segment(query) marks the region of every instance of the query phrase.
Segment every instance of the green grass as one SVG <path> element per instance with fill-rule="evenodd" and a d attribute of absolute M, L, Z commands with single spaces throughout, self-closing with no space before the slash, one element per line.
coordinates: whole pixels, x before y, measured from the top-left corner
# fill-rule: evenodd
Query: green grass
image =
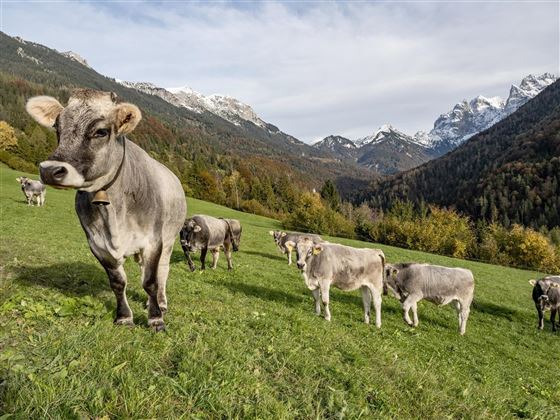
<path fill-rule="evenodd" d="M 21 174 L 0 166 L 1 245 L 0 332 L 0 418 L 170 418 L 174 417 L 349 418 L 393 417 L 404 418 L 503 418 L 522 417 L 547 419 L 560 417 L 559 358 L 560 336 L 551 332 L 549 323 L 539 332 L 528 280 L 538 273 L 460 260 L 380 245 L 390 262 L 418 261 L 471 268 L 476 278 L 475 302 L 465 337 L 458 336 L 454 309 L 425 303 L 419 305 L 420 326 L 414 330 L 404 324 L 397 300 L 384 297 L 382 329 L 363 324 L 360 292 L 331 294 L 332 323 L 314 316 L 312 298 L 297 270 L 277 251 L 267 231 L 280 227 L 278 221 L 238 212 L 206 202 L 188 199 L 188 212 L 239 218 L 244 228 L 240 251 L 234 254 L 235 271 L 228 272 L 223 254 L 216 271 L 190 273 L 177 242 L 172 258 L 168 288 L 169 310 L 166 316 L 167 332 L 155 334 L 146 327 L 145 294 L 139 282 L 139 267 L 131 260 L 125 265 L 129 278 L 128 297 L 135 315 L 135 328 L 113 326 L 115 300 L 103 271 L 90 252 L 73 208 L 74 192 L 48 189 L 45 208 L 27 207 L 15 177 Z M 358 246 L 379 246 L 348 240 L 331 240 Z"/>

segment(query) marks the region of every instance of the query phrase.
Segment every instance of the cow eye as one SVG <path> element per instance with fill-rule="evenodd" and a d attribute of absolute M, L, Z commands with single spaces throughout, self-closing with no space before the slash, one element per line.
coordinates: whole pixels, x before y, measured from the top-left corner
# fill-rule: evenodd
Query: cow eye
<path fill-rule="evenodd" d="M 109 130 L 107 129 L 99 129 L 95 131 L 92 137 L 95 138 L 102 138 L 108 136 L 109 132 Z"/>

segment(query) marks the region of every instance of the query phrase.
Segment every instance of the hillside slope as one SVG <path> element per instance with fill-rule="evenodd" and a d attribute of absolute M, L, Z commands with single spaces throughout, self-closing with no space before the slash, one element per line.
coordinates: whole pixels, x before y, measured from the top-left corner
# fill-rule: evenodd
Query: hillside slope
<path fill-rule="evenodd" d="M 418 261 L 472 269 L 476 280 L 475 300 L 466 336 L 459 337 L 454 310 L 425 303 L 419 305 L 420 326 L 415 330 L 404 325 L 397 300 L 384 296 L 381 330 L 363 324 L 360 292 L 331 291 L 331 323 L 314 316 L 311 296 L 295 266 L 289 267 L 272 242 L 268 230 L 279 228 L 279 222 L 189 198 L 189 214 L 200 213 L 240 219 L 243 229 L 240 251 L 234 254 L 234 272 L 227 272 L 223 258 L 215 271 L 189 272 L 178 243 L 173 251 L 168 284 L 169 311 L 166 315 L 167 333 L 155 335 L 146 327 L 145 294 L 140 283 L 138 266 L 132 260 L 125 264 L 129 280 L 127 294 L 137 322 L 135 328 L 115 327 L 112 323 L 116 303 L 103 270 L 90 252 L 73 208 L 74 192 L 48 188 L 45 207 L 27 207 L 15 178 L 22 174 L 0 166 L 0 265 L 3 274 L 0 284 L 0 370 L 2 377 L 0 413 L 17 418 L 91 418 L 174 418 L 186 415 L 205 418 L 340 418 L 459 418 L 557 418 L 560 411 L 560 389 L 551 385 L 551 379 L 560 376 L 560 365 L 542 359 L 558 346 L 558 334 L 552 334 L 548 320 L 544 331 L 538 331 L 528 281 L 537 273 L 465 261 L 374 244 L 333 238 L 329 240 L 359 247 L 381 247 L 390 261 Z"/>
<path fill-rule="evenodd" d="M 407 199 L 417 203 L 421 202 L 454 207 L 476 219 L 494 220 L 508 226 L 513 222 L 537 228 L 543 226 L 550 228 L 560 225 L 560 129 L 560 81 L 557 81 L 512 114 L 489 129 L 473 137 L 461 146 L 443 157 L 427 163 L 417 168 L 384 181 L 377 182 L 357 200 L 368 199 L 373 205 L 386 208 L 396 199 Z"/>
<path fill-rule="evenodd" d="M 287 175 L 308 188 L 321 186 L 323 181 L 328 178 L 336 180 L 339 176 L 362 179 L 368 174 L 365 169 L 337 162 L 329 156 L 286 134 L 269 124 L 263 127 L 244 120 L 234 124 L 212 113 L 204 111 L 196 112 L 184 107 L 175 106 L 155 95 L 147 94 L 126 86 L 100 74 L 90 67 L 71 57 L 39 44 L 11 37 L 0 31 L 0 74 L 2 81 L 3 104 L 0 108 L 0 119 L 4 119 L 20 130 L 33 131 L 31 119 L 22 114 L 24 101 L 32 94 L 50 94 L 65 99 L 73 87 L 84 87 L 115 92 L 118 96 L 139 106 L 145 117 L 134 137 L 147 151 L 154 151 L 159 159 L 172 166 L 176 173 L 181 170 L 172 163 L 175 157 L 191 162 L 197 159 L 202 160 L 216 171 L 226 169 L 246 167 L 256 176 L 267 176 L 278 177 Z M 263 160 L 274 160 L 274 164 L 262 171 Z"/>

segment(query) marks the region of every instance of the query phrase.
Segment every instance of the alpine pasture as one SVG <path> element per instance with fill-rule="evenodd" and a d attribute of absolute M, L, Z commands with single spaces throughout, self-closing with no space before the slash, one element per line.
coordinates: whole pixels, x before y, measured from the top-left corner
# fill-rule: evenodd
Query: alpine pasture
<path fill-rule="evenodd" d="M 138 265 L 131 259 L 125 264 L 129 280 L 127 294 L 135 316 L 135 327 L 113 326 L 115 300 L 104 271 L 90 251 L 74 210 L 74 192 L 48 188 L 45 207 L 28 207 L 16 179 L 23 174 L 1 166 L 0 171 L 1 274 L 0 293 L 0 418 L 256 418 L 447 418 L 560 418 L 560 334 L 551 331 L 548 315 L 543 332 L 536 329 L 537 321 L 528 280 L 543 274 L 461 260 L 364 242 L 334 238 L 327 239 L 349 245 L 382 248 L 389 262 L 418 261 L 471 269 L 476 279 L 475 298 L 465 337 L 458 336 L 456 313 L 451 306 L 439 308 L 424 301 L 419 304 L 420 327 L 413 329 L 404 324 L 399 303 L 390 296 L 383 296 L 382 329 L 364 324 L 360 292 L 346 293 L 331 289 L 331 323 L 314 315 L 312 297 L 297 269 L 279 254 L 268 231 L 281 228 L 280 222 L 188 198 L 188 215 L 199 213 L 239 219 L 244 227 L 239 251 L 233 255 L 234 271 L 228 272 L 223 254 L 216 270 L 190 272 L 177 240 L 172 257 L 168 289 L 167 332 L 154 334 L 146 325 L 146 295 L 140 283 Z"/>

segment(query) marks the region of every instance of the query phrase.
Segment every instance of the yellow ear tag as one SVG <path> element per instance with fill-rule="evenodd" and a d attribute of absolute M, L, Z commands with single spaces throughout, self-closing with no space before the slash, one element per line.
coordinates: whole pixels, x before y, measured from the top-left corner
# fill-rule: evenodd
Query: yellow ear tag
<path fill-rule="evenodd" d="M 319 248 L 315 248 L 314 246 L 313 251 L 313 255 L 317 255 L 321 253 L 319 252 L 323 251 Z"/>

